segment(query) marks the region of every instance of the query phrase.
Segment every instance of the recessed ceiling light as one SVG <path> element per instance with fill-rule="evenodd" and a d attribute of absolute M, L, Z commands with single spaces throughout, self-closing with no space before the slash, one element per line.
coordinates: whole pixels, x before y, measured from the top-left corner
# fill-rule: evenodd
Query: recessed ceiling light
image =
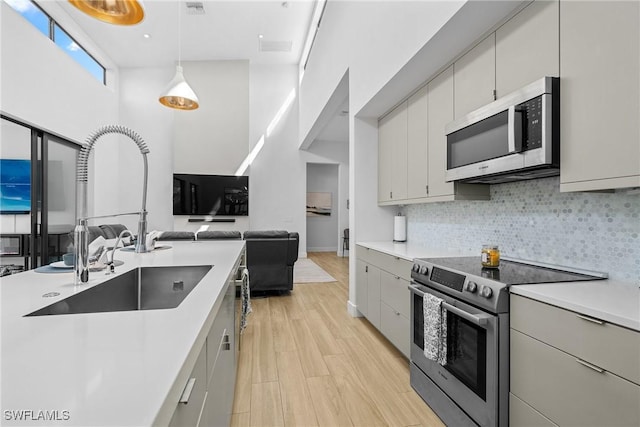
<path fill-rule="evenodd" d="M 143 34 L 143 37 L 147 39 L 151 38 L 151 35 L 149 34 Z"/>
<path fill-rule="evenodd" d="M 262 39 L 264 37 L 263 34 L 259 34 L 258 37 L 260 39 Z"/>

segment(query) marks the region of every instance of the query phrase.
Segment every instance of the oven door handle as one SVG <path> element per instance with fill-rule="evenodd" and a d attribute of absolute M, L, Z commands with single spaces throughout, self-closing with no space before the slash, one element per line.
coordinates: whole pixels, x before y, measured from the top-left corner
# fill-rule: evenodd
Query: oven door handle
<path fill-rule="evenodd" d="M 472 314 L 467 312 L 444 301 L 443 301 L 442 305 L 446 310 L 463 318 L 479 326 L 485 325 L 489 319 L 493 318 L 493 316 L 489 314 Z M 408 285 L 409 289 L 413 292 L 421 296 L 425 296 L 425 292 L 418 287 L 414 285 Z"/>
<path fill-rule="evenodd" d="M 479 326 L 484 326 L 488 320 L 494 316 L 487 314 L 472 314 L 458 308 L 448 303 L 443 301 L 442 305 L 446 310 L 467 320 Z"/>

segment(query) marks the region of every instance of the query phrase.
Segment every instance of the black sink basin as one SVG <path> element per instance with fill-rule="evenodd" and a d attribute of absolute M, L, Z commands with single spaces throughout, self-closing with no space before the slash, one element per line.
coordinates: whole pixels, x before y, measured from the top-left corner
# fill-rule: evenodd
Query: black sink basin
<path fill-rule="evenodd" d="M 152 267 L 140 267 L 106 281 L 91 288 L 26 315 L 34 316 L 124 311 L 166 309 L 177 308 L 213 266 L 208 265 L 200 266 Z"/>

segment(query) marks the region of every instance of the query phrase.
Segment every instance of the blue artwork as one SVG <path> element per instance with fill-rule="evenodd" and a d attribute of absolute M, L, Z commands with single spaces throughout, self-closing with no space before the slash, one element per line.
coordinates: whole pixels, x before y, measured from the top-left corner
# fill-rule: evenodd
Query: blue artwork
<path fill-rule="evenodd" d="M 0 214 L 12 214 L 29 213 L 31 208 L 31 164 L 30 160 L 9 159 L 0 159 Z"/>

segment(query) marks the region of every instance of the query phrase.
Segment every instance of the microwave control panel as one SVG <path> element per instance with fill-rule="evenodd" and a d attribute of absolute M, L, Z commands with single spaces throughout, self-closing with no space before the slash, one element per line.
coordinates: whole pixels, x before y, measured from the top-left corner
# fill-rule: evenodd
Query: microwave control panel
<path fill-rule="evenodd" d="M 537 97 L 516 106 L 516 112 L 520 112 L 522 115 L 523 131 L 523 147 L 525 151 L 542 147 L 542 123 L 543 119 L 542 102 L 542 95 Z"/>

